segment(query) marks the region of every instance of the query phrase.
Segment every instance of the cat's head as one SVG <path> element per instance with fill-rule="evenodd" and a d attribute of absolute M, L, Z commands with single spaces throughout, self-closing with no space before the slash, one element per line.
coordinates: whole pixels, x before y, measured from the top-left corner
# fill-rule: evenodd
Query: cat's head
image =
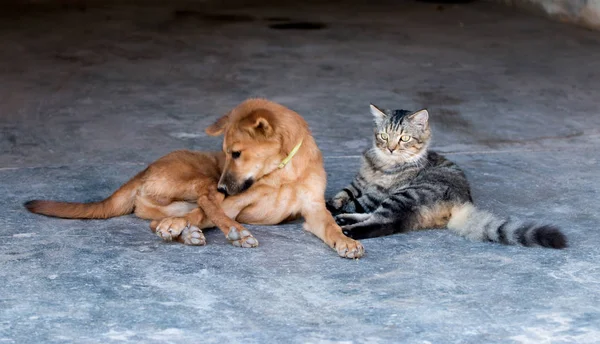
<path fill-rule="evenodd" d="M 382 156 L 401 162 L 408 162 L 417 160 L 425 154 L 431 137 L 431 133 L 428 120 L 428 111 L 424 109 L 414 112 L 403 110 L 393 110 L 381 109 L 371 103 L 370 110 L 375 120 L 374 143 L 375 147 L 379 150 Z"/>

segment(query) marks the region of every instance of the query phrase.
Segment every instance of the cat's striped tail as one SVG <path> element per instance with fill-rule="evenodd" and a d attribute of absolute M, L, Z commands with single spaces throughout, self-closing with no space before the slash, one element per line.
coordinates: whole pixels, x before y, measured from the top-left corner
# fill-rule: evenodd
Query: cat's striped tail
<path fill-rule="evenodd" d="M 458 234 L 472 240 L 481 241 L 491 241 L 509 245 L 538 246 L 560 249 L 567 247 L 567 240 L 564 234 L 556 226 L 533 224 L 511 219 L 501 218 L 489 212 L 478 209 L 471 203 L 466 203 L 462 205 L 454 207 L 449 221 L 447 227 Z"/>

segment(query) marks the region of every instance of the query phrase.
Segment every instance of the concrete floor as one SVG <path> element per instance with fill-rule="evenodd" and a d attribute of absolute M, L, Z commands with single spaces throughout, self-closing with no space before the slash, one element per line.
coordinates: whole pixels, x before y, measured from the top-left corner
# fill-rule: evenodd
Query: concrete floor
<path fill-rule="evenodd" d="M 496 5 L 481 3 L 453 7 L 409 2 L 366 3 L 304 4 L 218 7 L 214 5 L 40 9 L 36 7 L 0 11 L 0 206 L 4 213 L 0 226 L 0 343 L 338 343 L 597 343 L 600 337 L 599 159 L 600 131 L 600 34 L 511 11 Z M 164 243 L 149 231 L 147 222 L 129 215 L 105 221 L 58 220 L 28 214 L 20 204 L 35 197 L 83 201 L 102 199 L 154 159 L 177 148 L 212 150 L 220 148 L 220 140 L 205 136 L 203 129 L 219 116 L 249 96 L 263 96 L 285 104 L 306 117 L 323 152 L 329 177 L 328 197 L 351 180 L 358 166 L 360 152 L 370 144 L 371 124 L 369 101 L 385 107 L 430 108 L 436 148 L 464 167 L 473 186 L 476 203 L 497 213 L 557 224 L 567 232 L 571 246 L 561 251 L 470 242 L 447 231 L 425 231 L 363 241 L 368 256 L 360 260 L 344 260 L 296 223 L 271 227 L 250 226 L 262 246 L 252 250 L 234 248 L 216 231 L 208 231 L 206 248 Z M 268 25 L 287 20 L 325 22 L 322 30 L 273 30 Z"/>

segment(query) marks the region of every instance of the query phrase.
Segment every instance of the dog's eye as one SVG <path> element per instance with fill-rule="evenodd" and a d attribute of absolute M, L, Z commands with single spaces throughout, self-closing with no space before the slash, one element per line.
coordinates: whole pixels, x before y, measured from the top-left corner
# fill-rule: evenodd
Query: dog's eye
<path fill-rule="evenodd" d="M 241 152 L 237 151 L 235 151 L 231 153 L 232 158 L 235 159 L 239 158 L 241 154 Z"/>

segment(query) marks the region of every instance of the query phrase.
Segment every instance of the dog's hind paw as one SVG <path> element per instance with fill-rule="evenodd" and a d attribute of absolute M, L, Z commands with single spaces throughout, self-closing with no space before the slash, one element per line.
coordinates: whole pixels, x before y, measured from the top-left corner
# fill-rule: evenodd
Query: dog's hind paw
<path fill-rule="evenodd" d="M 185 229 L 189 229 L 189 225 L 188 221 L 184 218 L 174 217 L 168 217 L 158 221 L 153 221 L 150 225 L 151 229 L 161 238 L 166 241 L 172 241 L 178 238 Z"/>
<path fill-rule="evenodd" d="M 232 226 L 227 234 L 227 238 L 234 246 L 246 248 L 250 248 L 258 246 L 258 241 L 253 236 L 247 229 L 239 230 L 235 227 Z"/>
<path fill-rule="evenodd" d="M 184 229 L 181 233 L 177 239 L 178 242 L 188 245 L 198 246 L 202 246 L 206 245 L 206 239 L 202 231 L 197 226 L 191 226 Z"/>

